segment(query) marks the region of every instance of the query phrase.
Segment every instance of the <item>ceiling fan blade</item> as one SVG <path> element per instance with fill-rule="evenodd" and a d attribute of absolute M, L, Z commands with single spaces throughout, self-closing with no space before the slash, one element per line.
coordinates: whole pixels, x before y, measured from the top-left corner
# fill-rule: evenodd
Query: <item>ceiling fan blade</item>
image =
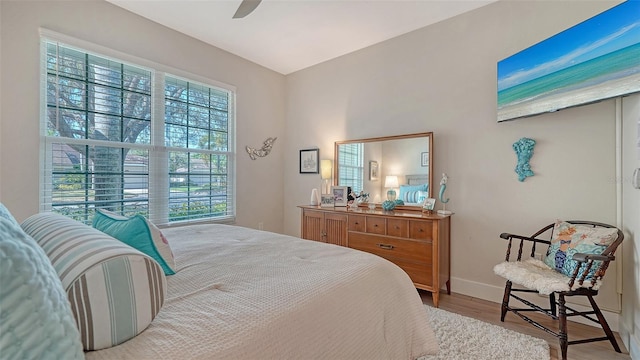
<path fill-rule="evenodd" d="M 252 12 L 259 5 L 262 0 L 243 0 L 236 12 L 233 16 L 234 20 L 236 18 L 243 18 Z"/>

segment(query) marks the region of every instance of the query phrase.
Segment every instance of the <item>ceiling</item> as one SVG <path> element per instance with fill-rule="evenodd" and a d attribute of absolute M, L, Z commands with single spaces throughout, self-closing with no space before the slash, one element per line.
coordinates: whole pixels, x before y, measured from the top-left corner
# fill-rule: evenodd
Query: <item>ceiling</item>
<path fill-rule="evenodd" d="M 255 10 L 244 18 L 231 19 L 242 0 L 106 0 L 116 5 L 175 30 L 244 58 L 285 75 L 429 25 L 491 3 L 497 0 L 263 0 Z"/>

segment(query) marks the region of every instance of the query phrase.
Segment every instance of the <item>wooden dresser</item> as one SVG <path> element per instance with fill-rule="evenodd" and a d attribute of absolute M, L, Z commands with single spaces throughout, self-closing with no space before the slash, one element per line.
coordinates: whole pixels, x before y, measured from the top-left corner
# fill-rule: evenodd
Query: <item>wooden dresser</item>
<path fill-rule="evenodd" d="M 372 210 L 364 208 L 351 209 L 346 207 L 324 208 L 316 206 L 299 206 L 302 210 L 302 238 L 349 247 L 375 254 L 395 263 L 409 275 L 416 288 L 432 292 L 433 304 L 438 307 L 440 289 L 445 287 L 448 294 L 450 293 L 450 216 L 429 215 L 416 211 L 384 211 L 380 209 Z"/>

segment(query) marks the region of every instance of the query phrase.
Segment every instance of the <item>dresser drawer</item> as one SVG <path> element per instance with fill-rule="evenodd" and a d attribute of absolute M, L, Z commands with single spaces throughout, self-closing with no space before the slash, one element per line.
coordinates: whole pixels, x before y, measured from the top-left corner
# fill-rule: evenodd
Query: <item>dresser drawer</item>
<path fill-rule="evenodd" d="M 409 261 L 427 263 L 431 263 L 432 250 L 432 246 L 431 242 L 420 241 L 401 239 L 375 235 L 350 232 L 348 236 L 349 247 L 368 252 L 387 258 L 401 258 Z"/>
<path fill-rule="evenodd" d="M 366 229 L 367 233 L 375 234 L 384 235 L 386 230 L 385 229 L 386 219 L 384 218 L 370 216 L 372 217 L 367 217 L 366 222 Z"/>
<path fill-rule="evenodd" d="M 408 220 L 400 219 L 395 219 L 389 218 L 391 219 L 387 219 L 386 235 L 391 236 L 407 238 L 408 234 Z"/>
<path fill-rule="evenodd" d="M 409 262 L 398 259 L 389 259 L 405 271 L 409 276 L 413 282 L 422 285 L 433 286 L 433 279 L 432 264 L 425 264 Z"/>
<path fill-rule="evenodd" d="M 365 220 L 365 216 L 361 215 L 351 215 L 351 213 L 348 217 L 348 230 L 350 231 L 365 232 L 366 227 L 365 226 L 366 222 Z"/>
<path fill-rule="evenodd" d="M 425 221 L 409 220 L 409 236 L 411 239 L 428 240 L 432 240 L 433 225 L 433 221 Z"/>

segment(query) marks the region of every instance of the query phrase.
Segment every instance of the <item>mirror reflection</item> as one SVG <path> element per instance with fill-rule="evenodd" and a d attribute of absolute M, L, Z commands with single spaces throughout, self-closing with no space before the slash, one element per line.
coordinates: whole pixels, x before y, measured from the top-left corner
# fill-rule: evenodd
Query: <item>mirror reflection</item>
<path fill-rule="evenodd" d="M 429 132 L 396 136 L 340 141 L 335 143 L 334 175 L 336 186 L 350 186 L 356 194 L 363 192 L 369 195 L 369 202 L 379 203 L 385 200 L 401 200 L 407 206 L 420 206 L 425 198 L 432 198 L 432 185 L 433 179 L 432 168 L 433 146 L 433 134 Z"/>

